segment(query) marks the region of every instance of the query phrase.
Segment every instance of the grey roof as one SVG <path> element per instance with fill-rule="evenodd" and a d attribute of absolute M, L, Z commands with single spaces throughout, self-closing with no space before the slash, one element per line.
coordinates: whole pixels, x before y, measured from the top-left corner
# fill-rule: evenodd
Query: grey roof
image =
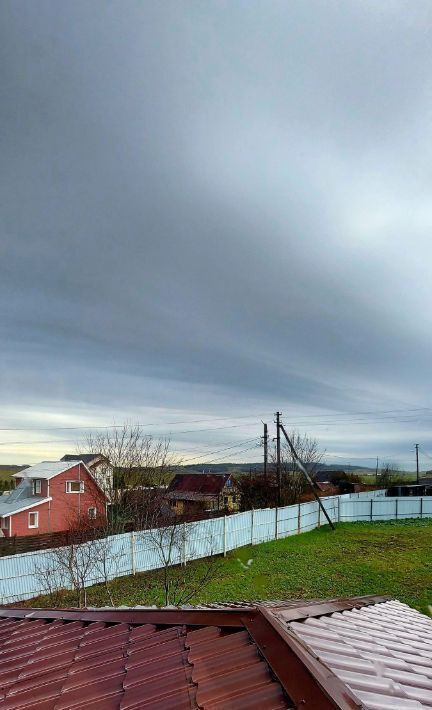
<path fill-rule="evenodd" d="M 408 606 L 397 601 L 388 601 L 372 605 L 288 623 L 289 628 L 346 684 L 362 703 L 362 707 L 372 710 L 393 710 L 430 708 L 432 704 L 432 620 Z"/>
<path fill-rule="evenodd" d="M 0 516 L 5 517 L 18 512 L 24 509 L 38 505 L 45 502 L 48 502 L 52 498 L 44 498 L 32 495 L 32 483 L 31 479 L 25 479 L 6 497 L 1 497 L 0 502 Z"/>
<path fill-rule="evenodd" d="M 62 457 L 60 461 L 68 462 L 77 461 L 81 461 L 86 464 L 91 464 L 95 459 L 106 458 L 102 454 L 96 453 L 85 453 L 83 454 L 79 453 L 77 454 L 67 454 Z"/>
<path fill-rule="evenodd" d="M 76 465 L 79 461 L 73 461 L 68 463 L 63 461 L 45 461 L 25 469 L 13 475 L 14 477 L 23 478 L 50 479 L 57 475 L 66 471 Z"/>

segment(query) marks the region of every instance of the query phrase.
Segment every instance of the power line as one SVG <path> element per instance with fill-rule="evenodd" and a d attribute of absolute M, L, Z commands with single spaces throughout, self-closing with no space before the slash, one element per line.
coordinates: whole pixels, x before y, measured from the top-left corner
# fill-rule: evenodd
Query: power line
<path fill-rule="evenodd" d="M 205 466 L 205 465 L 218 462 L 219 461 L 224 461 L 225 457 L 222 457 L 208 461 L 202 462 L 201 461 L 199 465 Z M 254 450 L 259 447 L 258 443 L 256 446 L 252 446 L 238 452 L 234 452 L 238 455 L 244 453 L 251 450 Z"/>
<path fill-rule="evenodd" d="M 162 426 L 166 426 L 197 423 L 212 422 L 228 420 L 249 419 L 258 418 L 269 415 L 268 414 L 258 414 L 235 416 L 215 417 L 193 420 L 181 420 L 169 422 L 145 423 L 137 423 L 137 426 L 145 427 Z M 125 424 L 117 425 L 100 425 L 74 426 L 66 427 L 62 426 L 48 427 L 38 427 L 16 428 L 11 427 L 5 428 L 0 428 L 0 431 L 23 431 L 21 432 L 32 431 L 81 430 L 92 430 L 99 429 L 106 430 L 123 428 Z"/>
<path fill-rule="evenodd" d="M 195 457 L 187 459 L 181 463 L 184 464 L 209 455 L 215 454 L 235 448 L 236 448 L 252 441 L 257 441 L 257 436 L 249 439 L 245 440 L 224 448 L 210 452 L 207 452 Z"/>
<path fill-rule="evenodd" d="M 414 412 L 429 412 L 429 416 L 432 416 L 432 409 L 427 407 L 420 408 L 380 410 L 360 411 L 349 412 L 343 411 L 326 414 L 317 414 L 301 415 L 297 421 L 291 420 L 294 424 L 298 425 L 307 419 L 327 419 L 337 417 L 353 417 L 362 415 L 379 416 L 390 414 L 392 419 L 397 414 L 403 413 L 407 416 L 414 418 L 418 416 Z M 0 431 L 20 431 L 24 432 L 43 431 L 73 431 L 105 430 L 122 428 L 124 424 L 118 425 L 113 424 L 111 425 L 91 425 L 69 426 L 35 427 L 0 427 Z M 252 419 L 265 417 L 271 414 L 257 414 L 215 417 L 192 420 L 180 420 L 164 422 L 136 423 L 142 427 L 174 426 L 175 425 L 245 419 Z M 326 423 L 322 421 L 322 426 Z M 348 422 L 352 420 L 347 419 Z"/>
<path fill-rule="evenodd" d="M 242 428 L 246 426 L 251 426 L 254 424 L 240 424 L 238 425 L 234 425 L 210 428 L 204 428 L 181 431 L 171 432 L 165 432 L 165 434 L 175 434 L 175 436 L 186 434 L 191 434 L 197 432 L 201 432 Z M 54 439 L 41 441 L 39 440 L 25 440 L 9 442 L 0 442 L 0 446 L 13 445 L 27 444 L 50 443 L 59 443 L 63 440 L 63 443 L 68 442 L 73 442 L 77 439 L 60 440 Z"/>

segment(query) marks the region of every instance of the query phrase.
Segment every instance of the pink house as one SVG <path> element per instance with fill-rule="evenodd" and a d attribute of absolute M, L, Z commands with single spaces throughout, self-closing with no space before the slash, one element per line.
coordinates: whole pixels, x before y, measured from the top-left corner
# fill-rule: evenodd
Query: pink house
<path fill-rule="evenodd" d="M 43 462 L 14 474 L 17 484 L 16 488 L 9 495 L 0 497 L 0 525 L 3 535 L 9 537 L 14 535 L 21 536 L 68 530 L 78 520 L 86 521 L 99 519 L 106 516 L 106 496 L 92 476 L 84 463 L 80 461 L 65 462 L 57 461 L 54 462 Z"/>

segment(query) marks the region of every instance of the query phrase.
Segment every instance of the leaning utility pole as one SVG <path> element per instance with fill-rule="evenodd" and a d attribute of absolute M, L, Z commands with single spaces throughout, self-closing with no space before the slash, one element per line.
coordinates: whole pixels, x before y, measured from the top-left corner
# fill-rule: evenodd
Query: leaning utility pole
<path fill-rule="evenodd" d="M 416 481 L 418 485 L 419 483 L 419 459 L 418 454 L 419 444 L 415 444 L 416 452 Z"/>
<path fill-rule="evenodd" d="M 267 477 L 267 473 L 268 453 L 268 430 L 267 423 L 263 423 L 264 431 L 263 437 L 264 455 L 264 466 L 263 473 L 264 471 L 264 476 Z"/>
<path fill-rule="evenodd" d="M 280 420 L 281 412 L 277 411 L 275 417 L 276 415 L 276 453 L 277 457 L 276 464 L 277 491 L 277 496 L 278 506 L 281 507 L 281 460 L 280 437 L 280 431 L 281 425 Z"/>
<path fill-rule="evenodd" d="M 315 490 L 312 479 L 311 478 L 305 467 L 299 458 L 289 437 L 285 430 L 284 426 L 280 423 L 278 417 L 278 429 L 281 429 L 287 441 L 292 454 L 293 458 L 301 472 L 304 474 L 311 487 L 312 492 L 329 524 L 333 530 L 335 529 L 334 525 L 331 520 L 327 512 Z"/>

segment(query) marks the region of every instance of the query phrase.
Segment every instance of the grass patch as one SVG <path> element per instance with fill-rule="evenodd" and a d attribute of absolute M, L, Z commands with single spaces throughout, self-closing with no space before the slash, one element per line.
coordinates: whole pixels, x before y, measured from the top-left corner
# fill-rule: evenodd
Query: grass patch
<path fill-rule="evenodd" d="M 225 558 L 218 558 L 216 577 L 190 601 L 194 603 L 237 600 L 300 598 L 318 598 L 376 594 L 392 596 L 424 612 L 432 602 L 432 519 L 366 523 L 339 523 L 334 533 L 327 527 L 276 541 L 234 550 Z M 156 571 L 117 579 L 112 584 L 112 592 L 116 605 L 163 604 L 161 573 Z M 88 605 L 100 606 L 108 604 L 105 590 L 101 584 L 88 589 Z M 204 566 L 202 560 L 188 563 L 186 570 L 177 567 L 175 573 L 179 575 L 197 575 Z M 25 604 L 29 606 L 51 606 L 48 597 L 40 597 Z M 75 605 L 74 596 L 66 592 L 61 599 L 61 606 Z M 245 563 L 251 559 L 250 567 Z"/>

